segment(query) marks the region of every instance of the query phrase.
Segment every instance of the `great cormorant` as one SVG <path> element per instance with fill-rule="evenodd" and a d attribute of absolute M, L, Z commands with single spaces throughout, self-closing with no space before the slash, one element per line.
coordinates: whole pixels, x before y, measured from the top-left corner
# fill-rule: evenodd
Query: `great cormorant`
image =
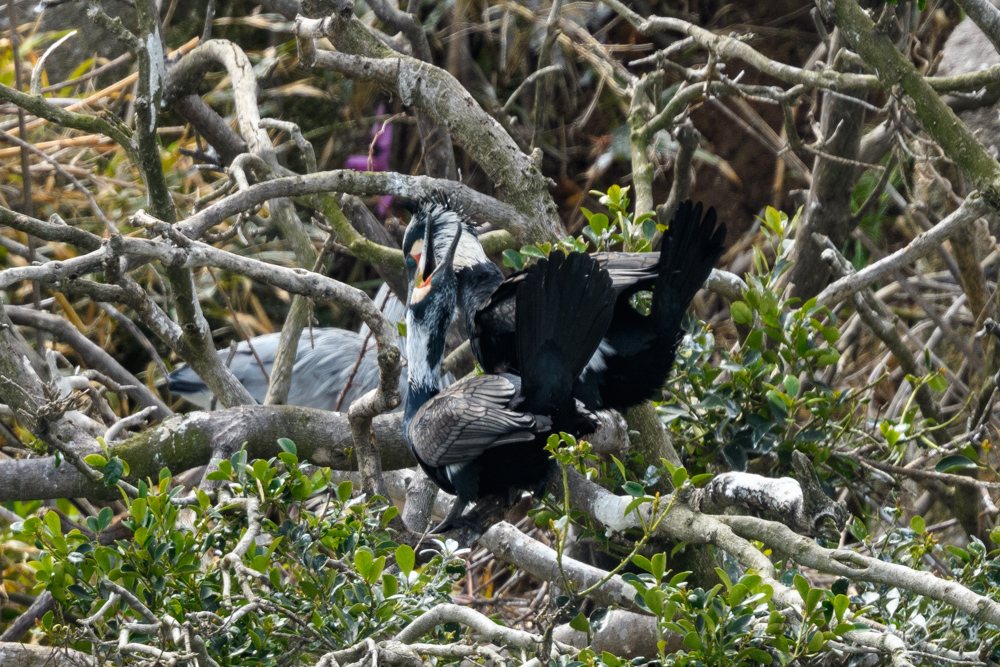
<path fill-rule="evenodd" d="M 717 227 L 714 207 L 703 214 L 702 204 L 681 203 L 664 237 L 660 253 L 601 252 L 590 256 L 610 274 L 617 296 L 612 320 L 602 343 L 575 384 L 575 394 L 590 410 L 605 409 L 625 410 L 646 400 L 658 398 L 672 367 L 678 345 L 683 335 L 681 324 L 684 313 L 722 253 L 726 232 L 725 223 Z M 454 262 L 458 283 L 458 307 L 463 312 L 474 356 L 486 372 L 519 371 L 515 347 L 517 277 L 505 280 L 499 268 L 489 260 L 478 241 L 473 221 L 447 199 L 439 196 L 422 204 L 414 213 L 405 234 L 403 248 L 411 275 L 417 262 L 425 253 L 423 236 L 429 222 L 435 226 L 439 241 L 435 253 L 439 261 L 458 227 L 463 229 Z M 640 314 L 633 305 L 632 297 L 644 291 L 652 291 L 649 315 Z"/>
<path fill-rule="evenodd" d="M 513 347 L 521 373 L 482 374 L 441 389 L 440 372 L 446 331 L 454 316 L 459 286 L 453 263 L 463 232 L 457 226 L 440 263 L 435 266 L 433 247 L 438 227 L 428 224 L 421 245 L 430 251 L 408 259 L 414 279 L 407 310 L 408 396 L 404 411 L 404 436 L 408 447 L 430 478 L 457 499 L 445 521 L 434 530 L 439 533 L 455 524 L 467 504 L 492 493 L 507 497 L 515 489 L 540 491 L 553 466 L 544 447 L 549 434 L 558 430 L 585 436 L 595 428 L 592 415 L 573 397 L 573 383 L 597 349 L 613 313 L 615 294 L 608 273 L 586 254 L 556 252 L 521 273 L 511 302 L 518 318 Z"/>

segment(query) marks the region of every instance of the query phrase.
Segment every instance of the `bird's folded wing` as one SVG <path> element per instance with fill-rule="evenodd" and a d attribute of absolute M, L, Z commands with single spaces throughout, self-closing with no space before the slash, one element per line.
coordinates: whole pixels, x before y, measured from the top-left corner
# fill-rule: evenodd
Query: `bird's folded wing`
<path fill-rule="evenodd" d="M 472 461 L 489 448 L 508 443 L 533 440 L 537 423 L 533 415 L 512 410 L 508 407 L 516 392 L 516 386 L 503 376 L 483 375 L 463 381 L 446 389 L 422 406 L 410 424 L 410 439 L 417 456 L 429 466 L 442 466 Z"/>

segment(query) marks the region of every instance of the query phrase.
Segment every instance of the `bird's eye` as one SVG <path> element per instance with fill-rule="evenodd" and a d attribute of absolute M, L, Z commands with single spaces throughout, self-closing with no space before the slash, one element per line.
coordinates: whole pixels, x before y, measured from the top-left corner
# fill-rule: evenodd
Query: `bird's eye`
<path fill-rule="evenodd" d="M 408 268 L 413 268 L 416 266 L 417 262 L 415 258 L 411 255 L 407 255 L 405 262 Z"/>

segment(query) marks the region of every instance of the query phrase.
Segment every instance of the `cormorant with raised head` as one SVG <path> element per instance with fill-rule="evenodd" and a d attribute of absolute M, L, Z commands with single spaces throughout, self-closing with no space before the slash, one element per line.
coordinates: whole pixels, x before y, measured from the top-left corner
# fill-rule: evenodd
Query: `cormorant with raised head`
<path fill-rule="evenodd" d="M 601 345 L 575 383 L 575 394 L 590 410 L 607 409 L 625 410 L 649 399 L 656 399 L 673 366 L 676 351 L 683 334 L 681 325 L 684 313 L 723 252 L 726 233 L 725 223 L 717 227 L 714 207 L 703 213 L 702 204 L 681 203 L 664 237 L 660 253 L 601 252 L 590 256 L 610 274 L 617 295 L 613 317 Z M 434 253 L 439 261 L 458 227 L 463 229 L 453 263 L 458 282 L 458 305 L 463 314 L 475 358 L 487 373 L 521 370 L 515 348 L 517 311 L 514 304 L 523 272 L 505 280 L 499 268 L 488 259 L 479 242 L 473 222 L 458 206 L 442 196 L 428 199 L 415 210 L 404 236 L 403 250 L 410 273 L 427 251 L 423 239 L 428 224 L 435 226 L 439 241 Z M 632 297 L 647 290 L 652 292 L 649 315 L 640 314 L 632 304 Z"/>
<path fill-rule="evenodd" d="M 489 374 L 472 377 L 440 390 L 440 371 L 446 331 L 454 315 L 459 288 L 453 262 L 464 231 L 456 226 L 440 264 L 435 266 L 433 247 L 438 227 L 427 224 L 419 258 L 408 257 L 414 279 L 407 309 L 408 390 L 403 426 L 407 446 L 431 479 L 446 492 L 459 496 L 447 518 L 433 532 L 442 532 L 455 524 L 467 504 L 492 493 L 507 496 L 516 489 L 540 491 L 552 469 L 552 462 L 544 448 L 549 433 L 561 430 L 583 436 L 594 430 L 593 416 L 573 398 L 573 384 L 600 343 L 613 313 L 615 294 L 609 275 L 585 254 L 556 252 L 521 273 L 512 301 L 518 320 L 513 342 L 521 374 Z"/>

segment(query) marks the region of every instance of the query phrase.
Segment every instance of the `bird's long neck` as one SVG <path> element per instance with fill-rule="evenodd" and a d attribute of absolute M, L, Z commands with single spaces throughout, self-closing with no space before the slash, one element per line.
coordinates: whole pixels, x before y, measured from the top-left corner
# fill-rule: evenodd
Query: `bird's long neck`
<path fill-rule="evenodd" d="M 417 410 L 440 391 L 441 377 L 441 366 L 444 350 L 445 331 L 429 330 L 421 323 L 416 322 L 412 312 L 407 312 L 407 336 L 406 341 L 408 372 L 408 392 L 404 412 L 404 431 Z"/>

